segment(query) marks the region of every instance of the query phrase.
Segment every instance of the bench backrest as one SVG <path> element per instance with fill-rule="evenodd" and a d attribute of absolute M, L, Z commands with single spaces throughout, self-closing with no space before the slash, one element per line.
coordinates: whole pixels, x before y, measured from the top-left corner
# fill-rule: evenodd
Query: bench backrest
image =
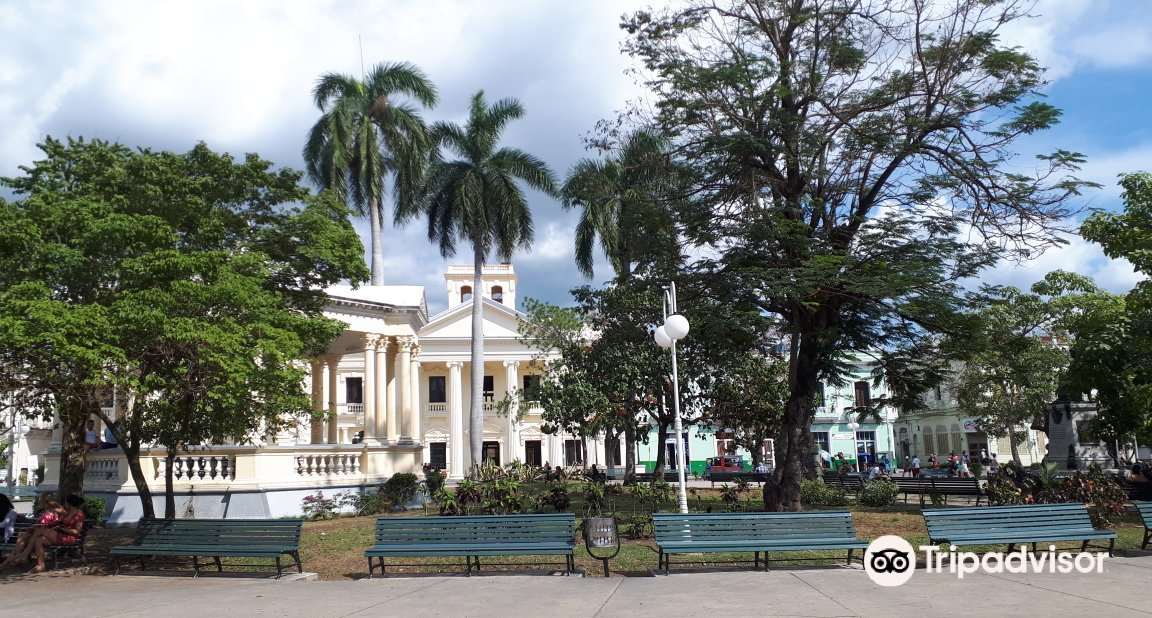
<path fill-rule="evenodd" d="M 1010 532 L 1017 530 L 1034 532 L 1039 530 L 1062 531 L 1080 531 L 1093 529 L 1092 521 L 1086 506 L 1081 503 L 1025 505 L 978 507 L 965 507 L 938 509 L 926 509 L 922 511 L 930 538 L 948 538 L 949 534 Z"/>
<path fill-rule="evenodd" d="M 272 547 L 299 547 L 304 520 L 296 519 L 274 520 L 239 519 L 217 520 L 177 519 L 140 519 L 132 545 L 167 546 L 206 545 L 215 546 Z"/>
<path fill-rule="evenodd" d="M 1142 519 L 1146 528 L 1152 528 L 1152 502 L 1144 501 L 1135 501 L 1131 503 L 1136 507 Z"/>
<path fill-rule="evenodd" d="M 397 518 L 385 517 L 377 519 L 375 539 L 376 545 L 401 544 L 449 544 L 462 542 L 502 544 L 543 542 L 575 544 L 575 515 L 571 513 L 550 514 L 458 516 L 401 517 Z"/>
<path fill-rule="evenodd" d="M 661 542 L 687 541 L 736 540 L 756 539 L 761 540 L 820 539 L 856 539 L 851 512 L 812 512 L 806 513 L 774 512 L 770 513 L 714 513 L 708 514 L 654 513 L 653 518 L 656 541 Z"/>
<path fill-rule="evenodd" d="M 952 492 L 964 492 L 979 493 L 980 488 L 978 479 L 971 477 L 967 478 L 953 477 L 938 477 L 929 479 L 931 481 L 933 490 L 939 491 L 947 493 Z"/>

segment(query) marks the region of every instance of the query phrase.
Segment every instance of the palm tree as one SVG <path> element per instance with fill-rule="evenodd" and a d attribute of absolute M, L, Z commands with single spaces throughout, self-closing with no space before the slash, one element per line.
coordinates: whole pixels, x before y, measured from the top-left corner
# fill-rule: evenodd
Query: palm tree
<path fill-rule="evenodd" d="M 351 205 L 359 216 L 367 216 L 370 222 L 371 264 L 371 285 L 383 285 L 383 261 L 381 241 L 385 179 L 390 174 L 394 179 L 392 189 L 398 210 L 416 197 L 430 144 L 426 126 L 413 106 L 395 99 L 402 94 L 411 97 L 428 109 L 437 103 L 436 89 L 420 69 L 409 63 L 383 63 L 374 66 L 362 81 L 340 73 L 326 73 L 319 78 L 313 90 L 314 103 L 324 113 L 310 131 L 303 152 L 308 177 L 323 189 L 333 190 Z"/>
<path fill-rule="evenodd" d="M 581 217 L 576 229 L 575 246 L 576 265 L 585 278 L 593 277 L 594 250 L 597 238 L 618 279 L 626 280 L 631 276 L 636 259 L 655 249 L 653 256 L 666 254 L 667 248 L 675 246 L 668 200 L 674 194 L 680 175 L 668 154 L 670 144 L 663 136 L 646 129 L 638 129 L 628 136 L 618 157 L 602 160 L 582 159 L 573 166 L 562 188 L 563 205 L 567 209 L 582 207 Z"/>
<path fill-rule="evenodd" d="M 530 249 L 533 238 L 533 222 L 527 198 L 519 183 L 554 196 L 557 192 L 554 174 L 543 161 L 519 149 L 497 146 L 500 134 L 509 121 L 523 117 L 524 109 L 517 99 L 503 99 L 488 107 L 482 90 L 472 97 L 469 117 L 464 127 L 448 122 L 438 122 L 431 127 L 430 134 L 434 146 L 420 203 L 398 210 L 398 220 L 406 220 L 421 211 L 428 216 L 428 240 L 439 244 L 441 255 L 447 258 L 455 255 L 457 239 L 471 244 L 475 267 L 472 304 L 470 448 L 471 464 L 476 467 L 482 461 L 484 349 L 482 313 L 482 267 L 488 255 L 494 253 L 502 261 L 509 261 L 515 249 Z"/>

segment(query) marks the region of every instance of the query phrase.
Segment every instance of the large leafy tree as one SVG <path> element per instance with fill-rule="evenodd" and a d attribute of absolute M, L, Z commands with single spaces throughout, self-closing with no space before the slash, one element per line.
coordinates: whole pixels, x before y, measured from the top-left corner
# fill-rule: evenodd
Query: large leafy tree
<path fill-rule="evenodd" d="M 368 216 L 370 227 L 371 263 L 371 285 L 384 285 L 381 235 L 384 218 L 385 181 L 391 176 L 393 197 L 398 211 L 415 198 L 430 145 L 425 125 L 416 108 L 403 99 L 408 96 L 427 109 L 437 102 L 436 89 L 425 74 L 417 67 L 409 63 L 376 64 L 362 80 L 341 73 L 326 73 L 319 78 L 313 90 L 313 100 L 323 114 L 309 132 L 303 155 L 309 177 L 321 188 L 332 190 L 351 204 L 358 216 Z"/>
<path fill-rule="evenodd" d="M 100 141 L 48 140 L 41 146 L 46 156 L 4 182 L 20 199 L 0 205 L 0 340 L 6 374 L 17 377 L 20 392 L 51 397 L 65 430 L 60 483 L 61 492 L 79 493 L 83 480 L 83 423 L 93 414 L 112 424 L 99 405 L 113 388 L 134 404 L 111 426 L 125 454 L 146 516 L 153 516 L 151 493 L 139 459 L 141 451 L 156 444 L 168 448 L 169 465 L 178 452 L 208 444 L 250 441 L 309 410 L 299 358 L 324 352 L 343 325 L 323 317 L 324 288 L 347 278 L 356 283 L 368 278 L 360 242 L 347 218 L 347 208 L 332 193 L 312 197 L 299 183 L 302 175 L 290 170 L 273 171 L 271 163 L 249 154 L 242 162 L 199 145 L 184 154 L 132 149 Z M 166 516 L 174 516 L 174 499 L 167 491 Z"/>
<path fill-rule="evenodd" d="M 1068 326 L 1076 332 L 1076 340 L 1072 348 L 1073 357 L 1068 376 L 1068 389 L 1078 393 L 1093 393 L 1103 409 L 1098 421 L 1092 424 L 1092 429 L 1105 439 L 1126 441 L 1134 435 L 1144 445 L 1152 441 L 1152 373 L 1147 360 L 1152 354 L 1152 282 L 1144 278 L 1125 296 L 1083 293 L 1092 302 L 1080 303 L 1085 307 L 1074 315 L 1076 321 Z M 1122 175 L 1120 181 L 1125 208 L 1122 213 L 1098 211 L 1084 222 L 1080 232 L 1085 238 L 1101 245 L 1105 254 L 1114 259 L 1127 259 L 1136 271 L 1146 276 L 1152 273 L 1152 260 L 1147 249 L 1152 238 L 1152 174 L 1141 172 Z"/>
<path fill-rule="evenodd" d="M 952 390 L 957 394 L 957 406 L 964 414 L 975 416 L 979 428 L 993 437 L 1008 437 L 1013 461 L 1021 466 L 1018 431 L 1041 418 L 1046 406 L 1056 398 L 1061 374 L 1068 363 L 1068 355 L 1061 345 L 1066 339 L 1056 326 L 1053 308 L 1045 298 L 1035 293 L 1024 293 L 1014 287 L 986 290 L 988 305 L 978 312 L 980 327 L 962 343 L 970 350 L 963 366 L 954 378 Z"/>
<path fill-rule="evenodd" d="M 937 365 L 899 353 L 909 342 L 922 342 L 925 332 L 949 331 L 961 298 L 960 282 L 1009 254 L 1023 255 L 1060 241 L 1051 231 L 1070 215 L 1067 205 L 1085 184 L 1071 175 L 1082 157 L 1062 149 L 1044 156 L 1026 172 L 1012 162 L 1014 140 L 1054 125 L 1060 112 L 1037 98 L 1043 71 L 1028 54 L 999 42 L 999 31 L 1024 16 L 1022 3 L 1011 0 L 865 0 L 847 3 L 841 0 L 687 0 L 660 12 L 642 11 L 625 18 L 626 52 L 641 60 L 656 101 L 652 125 L 675 141 L 678 154 L 697 174 L 692 207 L 680 213 L 681 234 L 704 258 L 697 263 L 700 279 L 714 294 L 779 317 L 779 334 L 788 354 L 789 397 L 777 442 L 779 465 L 765 496 L 768 509 L 798 509 L 802 461 L 810 449 L 810 429 L 818 383 L 832 373 L 845 350 L 883 348 L 909 372 Z M 903 376 L 897 381 L 912 390 L 918 379 Z"/>
<path fill-rule="evenodd" d="M 419 202 L 399 211 L 399 220 L 406 220 L 422 212 L 427 216 L 429 240 L 437 244 L 443 257 L 453 257 L 459 240 L 470 245 L 475 268 L 472 304 L 470 447 L 471 464 L 475 467 L 482 462 L 484 347 L 482 300 L 482 267 L 487 257 L 494 254 L 502 261 L 509 261 L 516 250 L 529 248 L 533 240 L 533 221 L 527 195 L 521 185 L 553 196 L 558 193 L 554 174 L 544 161 L 522 150 L 499 145 L 500 135 L 510 121 L 523 117 L 524 107 L 516 99 L 502 99 L 489 106 L 482 90 L 472 97 L 468 118 L 464 126 L 449 122 L 437 122 L 431 127 L 430 134 L 434 148 Z"/>

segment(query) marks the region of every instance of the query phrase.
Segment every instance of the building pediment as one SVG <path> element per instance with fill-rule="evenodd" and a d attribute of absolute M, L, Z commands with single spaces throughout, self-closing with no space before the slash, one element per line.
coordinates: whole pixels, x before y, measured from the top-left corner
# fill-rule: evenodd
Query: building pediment
<path fill-rule="evenodd" d="M 468 302 L 450 308 L 431 318 L 427 324 L 419 330 L 418 335 L 421 340 L 436 339 L 470 339 L 472 334 L 472 303 Z M 521 335 L 519 331 L 522 314 L 511 308 L 487 298 L 482 298 L 482 309 L 483 331 L 485 339 L 507 338 L 518 339 Z"/>

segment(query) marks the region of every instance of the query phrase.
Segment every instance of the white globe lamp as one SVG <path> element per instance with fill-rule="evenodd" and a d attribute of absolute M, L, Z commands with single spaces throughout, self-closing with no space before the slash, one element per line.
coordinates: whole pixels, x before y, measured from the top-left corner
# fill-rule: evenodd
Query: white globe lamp
<path fill-rule="evenodd" d="M 669 348 L 673 345 L 673 340 L 666 331 L 666 326 L 660 326 L 654 330 L 654 337 L 656 344 L 662 348 Z"/>
<path fill-rule="evenodd" d="M 673 314 L 667 318 L 663 327 L 667 336 L 674 340 L 679 340 L 685 338 L 689 332 L 690 328 L 688 320 L 683 316 L 679 314 Z"/>

